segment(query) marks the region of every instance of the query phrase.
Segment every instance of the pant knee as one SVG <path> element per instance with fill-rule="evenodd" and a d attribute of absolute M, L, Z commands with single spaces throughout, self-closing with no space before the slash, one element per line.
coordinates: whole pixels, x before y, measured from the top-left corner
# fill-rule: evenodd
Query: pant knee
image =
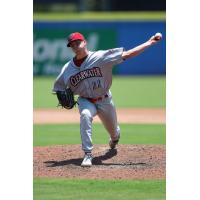
<path fill-rule="evenodd" d="M 85 120 L 91 120 L 92 119 L 92 115 L 90 111 L 86 109 L 85 108 L 82 112 L 81 110 L 80 116 L 81 120 L 87 119 Z"/>

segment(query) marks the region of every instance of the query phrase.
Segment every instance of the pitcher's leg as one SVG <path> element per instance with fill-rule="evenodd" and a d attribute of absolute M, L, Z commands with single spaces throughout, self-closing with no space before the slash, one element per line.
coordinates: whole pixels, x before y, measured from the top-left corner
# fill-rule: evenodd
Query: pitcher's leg
<path fill-rule="evenodd" d="M 117 117 L 116 110 L 114 104 L 112 100 L 112 97 L 108 97 L 110 98 L 107 98 L 97 104 L 98 114 L 99 117 L 104 125 L 104 126 L 108 132 L 112 141 L 115 141 L 119 139 L 120 135 L 120 128 L 117 122 Z"/>
<path fill-rule="evenodd" d="M 90 102 L 86 99 L 82 98 L 79 98 L 78 101 L 79 105 L 80 121 L 80 131 L 82 143 L 82 150 L 86 153 L 91 153 L 92 149 L 93 149 L 92 140 L 92 125 L 93 117 L 96 115 L 97 111 L 95 105 Z"/>

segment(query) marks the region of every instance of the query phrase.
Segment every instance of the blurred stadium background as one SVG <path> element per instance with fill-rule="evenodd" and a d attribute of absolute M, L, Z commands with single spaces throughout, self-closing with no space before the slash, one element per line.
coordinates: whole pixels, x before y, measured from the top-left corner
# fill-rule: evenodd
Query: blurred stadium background
<path fill-rule="evenodd" d="M 51 75 L 55 76 L 59 73 L 61 68 L 73 55 L 69 48 L 66 48 L 66 40 L 69 33 L 76 31 L 82 32 L 88 41 L 88 46 L 90 50 L 107 49 L 109 48 L 122 47 L 129 49 L 145 41 L 153 34 L 157 32 L 163 32 L 163 41 L 158 44 L 137 57 L 121 64 L 115 67 L 112 74 L 119 75 L 165 75 L 166 71 L 166 42 L 165 38 L 166 34 L 165 19 L 165 11 L 166 7 L 165 0 L 86 0 L 34 0 L 34 17 L 33 28 L 34 32 L 33 59 L 33 68 L 34 76 L 41 76 Z"/>
<path fill-rule="evenodd" d="M 60 11 L 78 12 L 91 11 L 145 11 L 165 11 L 166 9 L 166 4 L 165 0 L 122 0 L 124 1 L 116 0 L 33 0 L 34 6 L 34 12 L 43 11 L 47 12 Z"/>
<path fill-rule="evenodd" d="M 33 20 L 33 73 L 34 77 L 33 82 L 33 106 L 34 110 L 56 109 L 57 99 L 50 93 L 55 79 L 63 65 L 73 56 L 71 50 L 66 47 L 68 34 L 75 31 L 82 32 L 86 37 L 89 49 L 93 50 L 123 47 L 127 50 L 147 40 L 157 32 L 162 32 L 163 36 L 163 40 L 140 55 L 121 64 L 113 67 L 113 84 L 111 89 L 114 99 L 115 104 L 117 108 L 142 108 L 165 109 L 165 87 L 166 59 L 166 35 L 165 14 L 166 4 L 165 0 L 33 0 L 34 7 Z M 118 199 L 122 200 L 135 199 L 165 199 L 165 180 L 156 180 L 148 181 L 148 185 L 144 185 L 146 181 L 131 181 L 128 187 L 118 179 L 119 187 L 114 188 L 109 185 L 110 181 L 95 180 L 94 184 L 89 181 L 89 188 L 86 180 L 51 179 L 34 178 L 34 199 L 40 200 L 47 199 L 88 199 L 88 194 L 91 199 L 102 199 L 102 193 L 105 199 Z M 71 144 L 80 144 L 79 133 L 79 122 L 75 124 L 34 124 L 34 146 L 46 145 Z M 147 124 L 121 124 L 122 130 L 125 137 L 122 137 L 121 144 L 127 144 L 127 142 L 133 144 L 165 144 L 165 124 Z M 106 140 L 107 135 L 102 125 L 94 124 L 95 133 L 94 142 L 100 144 L 104 144 Z M 75 182 L 77 183 L 78 195 L 73 191 Z M 105 193 L 106 188 L 111 188 L 108 193 Z M 134 191 L 135 182 L 138 185 Z"/>

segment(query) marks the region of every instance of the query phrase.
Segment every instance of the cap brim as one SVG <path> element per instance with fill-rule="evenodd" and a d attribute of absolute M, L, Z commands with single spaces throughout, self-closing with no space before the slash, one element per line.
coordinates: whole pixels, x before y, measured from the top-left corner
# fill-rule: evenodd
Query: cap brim
<path fill-rule="evenodd" d="M 84 39 L 73 39 L 75 40 L 71 40 L 67 45 L 67 47 L 70 47 L 71 42 L 79 40 L 82 41 L 84 41 Z"/>

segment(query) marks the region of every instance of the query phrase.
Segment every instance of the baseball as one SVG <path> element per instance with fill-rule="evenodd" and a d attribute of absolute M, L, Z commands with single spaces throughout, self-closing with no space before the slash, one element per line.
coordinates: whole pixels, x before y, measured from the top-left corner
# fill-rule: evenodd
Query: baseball
<path fill-rule="evenodd" d="M 162 38 L 162 34 L 160 33 L 156 33 L 155 36 L 155 40 L 160 40 Z"/>

